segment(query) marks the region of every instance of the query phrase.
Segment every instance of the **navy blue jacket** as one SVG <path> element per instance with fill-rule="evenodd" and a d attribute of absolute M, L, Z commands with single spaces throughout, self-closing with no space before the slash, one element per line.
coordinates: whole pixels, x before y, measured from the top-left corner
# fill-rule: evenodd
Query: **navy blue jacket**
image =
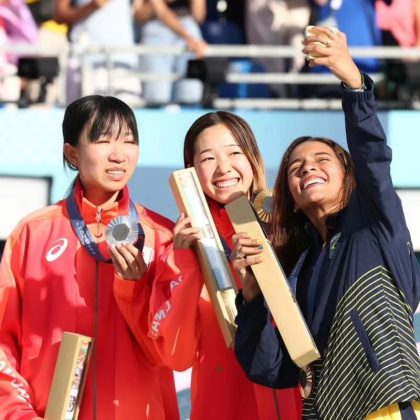
<path fill-rule="evenodd" d="M 308 252 L 304 266 L 311 268 L 318 258 L 320 266 L 316 286 L 308 296 L 301 292 L 309 270 L 301 270 L 297 279 L 298 301 L 321 355 L 321 359 L 313 364 L 315 386 L 310 397 L 304 401 L 303 418 L 312 419 L 350 420 L 361 419 L 372 412 L 396 402 L 420 400 L 420 362 L 415 343 L 413 327 L 413 313 L 419 303 L 420 275 L 400 201 L 393 187 L 390 172 L 392 154 L 377 116 L 372 81 L 366 76 L 367 92 L 354 92 L 343 89 L 343 108 L 345 116 L 348 147 L 355 164 L 356 187 L 346 208 L 327 221 L 329 236 L 324 254 L 319 252 L 320 247 L 315 240 Z M 245 305 L 238 294 L 237 305 L 238 309 L 235 351 L 239 362 L 251 380 L 262 385 L 278 388 L 297 386 L 299 371 L 288 355 L 279 333 L 272 325 L 269 313 L 262 296 Z M 307 302 L 314 302 L 311 312 Z"/>

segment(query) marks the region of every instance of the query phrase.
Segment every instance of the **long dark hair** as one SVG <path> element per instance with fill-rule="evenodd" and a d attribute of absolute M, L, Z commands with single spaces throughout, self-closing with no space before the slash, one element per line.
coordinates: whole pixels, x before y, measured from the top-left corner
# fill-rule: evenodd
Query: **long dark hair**
<path fill-rule="evenodd" d="M 64 142 L 76 147 L 79 143 L 82 132 L 87 126 L 87 137 L 90 142 L 94 142 L 100 135 L 111 131 L 114 124 L 118 124 L 119 129 L 118 134 L 125 128 L 130 129 L 137 145 L 139 141 L 137 125 L 133 111 L 128 105 L 119 99 L 111 96 L 91 95 L 77 99 L 68 105 L 65 112 L 62 125 L 62 129 Z M 63 152 L 63 164 L 74 171 L 78 169 L 68 160 Z"/>
<path fill-rule="evenodd" d="M 230 131 L 251 165 L 253 173 L 253 181 L 251 187 L 251 192 L 255 192 L 265 188 L 266 184 L 264 163 L 254 135 L 248 123 L 243 119 L 237 115 L 226 111 L 218 111 L 205 114 L 197 119 L 188 130 L 185 137 L 184 146 L 184 167 L 193 166 L 193 161 L 196 141 L 200 134 L 207 128 L 221 124 L 227 127 Z"/>
<path fill-rule="evenodd" d="M 290 156 L 296 147 L 301 144 L 308 141 L 314 141 L 323 143 L 327 145 L 332 149 L 345 171 L 342 194 L 342 200 L 339 207 L 341 209 L 347 206 L 352 192 L 355 186 L 354 164 L 350 155 L 345 149 L 331 139 L 320 137 L 303 136 L 296 139 L 290 144 L 283 156 L 273 190 L 273 207 L 271 232 L 272 234 L 272 243 L 275 250 L 281 261 L 286 273 L 289 274 L 299 256 L 309 244 L 309 240 L 305 230 L 305 224 L 308 220 L 304 213 L 300 211 L 296 212 L 294 208 L 294 201 L 288 186 L 288 169 Z"/>

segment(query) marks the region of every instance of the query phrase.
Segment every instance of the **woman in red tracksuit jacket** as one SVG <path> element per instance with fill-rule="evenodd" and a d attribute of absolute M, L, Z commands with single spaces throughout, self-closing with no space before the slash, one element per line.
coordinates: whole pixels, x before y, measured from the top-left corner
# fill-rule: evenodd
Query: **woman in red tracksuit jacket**
<path fill-rule="evenodd" d="M 181 276 L 176 280 L 167 279 L 166 283 L 160 280 L 154 284 L 151 306 L 155 311 L 151 319 L 151 335 L 155 337 L 157 348 L 166 364 L 178 371 L 188 368 L 192 361 L 191 420 L 217 419 L 222 420 L 248 420 L 301 419 L 301 400 L 296 388 L 276 391 L 253 384 L 246 378 L 236 360 L 233 349 L 227 348 L 201 276 L 199 268 L 190 247 L 191 242 L 200 237 L 199 230 L 191 227 L 190 219 L 181 215 L 175 226 L 173 249 L 168 252 L 167 261 L 181 270 Z M 243 193 L 249 196 L 265 187 L 265 179 L 263 161 L 250 126 L 241 118 L 229 112 L 211 112 L 197 119 L 187 133 L 184 145 L 184 161 L 186 167 L 194 166 L 206 197 L 217 229 L 223 241 L 231 248 L 234 231 L 223 205 Z M 239 279 L 235 277 L 236 284 L 240 287 Z"/>
<path fill-rule="evenodd" d="M 151 289 L 157 275 L 156 262 L 172 240 L 173 224 L 161 216 L 131 202 L 127 184 L 136 167 L 139 153 L 138 133 L 134 113 L 125 103 L 113 97 L 89 96 L 77 100 L 67 107 L 63 122 L 64 162 L 78 173 L 69 196 L 64 200 L 27 216 L 13 231 L 6 244 L 0 270 L 0 418 L 10 420 L 40 419 L 44 417 L 57 356 L 63 332 L 67 331 L 94 337 L 94 347 L 79 414 L 79 420 L 175 420 L 179 418 L 172 372 L 159 366 L 160 361 L 147 334 L 147 315 Z M 142 249 L 129 243 L 118 243 L 108 247 L 105 240 L 106 226 L 118 216 L 128 217 L 136 228 L 144 233 L 141 237 Z M 134 332 L 128 326 L 134 307 L 142 316 Z M 133 339 L 133 333 L 143 338 L 137 344 Z"/>

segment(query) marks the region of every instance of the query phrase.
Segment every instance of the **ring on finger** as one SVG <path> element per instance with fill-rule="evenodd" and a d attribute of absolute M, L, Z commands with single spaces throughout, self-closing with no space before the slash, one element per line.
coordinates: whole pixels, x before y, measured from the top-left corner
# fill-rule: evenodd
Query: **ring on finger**
<path fill-rule="evenodd" d="M 235 257 L 236 260 L 240 260 L 244 258 L 243 254 L 239 251 L 239 248 L 236 252 Z"/>
<path fill-rule="evenodd" d="M 327 48 L 331 47 L 332 43 L 332 41 L 331 40 L 327 40 L 325 43 L 325 45 Z"/>

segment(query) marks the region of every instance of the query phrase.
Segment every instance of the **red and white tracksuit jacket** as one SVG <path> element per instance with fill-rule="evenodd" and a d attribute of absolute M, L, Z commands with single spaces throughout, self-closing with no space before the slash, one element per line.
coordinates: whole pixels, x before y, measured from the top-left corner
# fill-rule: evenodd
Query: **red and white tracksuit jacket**
<path fill-rule="evenodd" d="M 192 405 L 191 420 L 273 420 L 277 419 L 290 420 L 297 420 L 301 418 L 301 398 L 297 388 L 279 390 L 275 390 L 254 384 L 248 380 L 236 360 L 233 349 L 227 349 L 205 287 L 203 287 L 203 279 L 195 256 L 191 250 L 169 248 L 166 257 L 166 266 L 159 264 L 169 275 L 171 265 L 173 273 L 171 277 L 160 276 L 154 284 L 150 308 L 155 311 L 150 314 L 150 336 L 155 337 L 157 350 L 166 364 L 176 370 L 184 370 L 192 365 Z M 231 248 L 231 238 L 234 231 L 226 212 L 222 206 L 210 200 L 209 205 L 217 230 Z M 237 286 L 241 287 L 238 278 L 236 278 Z"/>
<path fill-rule="evenodd" d="M 172 240 L 172 222 L 140 206 L 136 206 L 145 235 L 144 256 L 149 268 L 143 278 L 137 281 L 124 280 L 116 276 L 113 264 L 96 262 L 79 241 L 72 228 L 65 200 L 27 216 L 13 232 L 7 242 L 0 269 L 0 417 L 4 420 L 17 420 L 38 419 L 43 417 L 47 402 L 60 343 L 64 331 L 79 333 L 95 338 L 96 354 L 91 358 L 79 416 L 79 420 L 94 420 L 94 399 L 96 399 L 96 420 L 175 420 L 179 418 L 172 372 L 163 367 L 147 333 L 150 294 L 156 274 L 156 260 Z M 103 232 L 106 225 L 119 214 L 127 214 L 129 206 L 128 189 L 123 190 L 121 199 L 110 207 L 103 209 L 101 223 L 94 221 L 98 209 L 83 198 L 78 184 L 75 196 L 82 217 L 93 233 L 98 228 Z M 94 318 L 97 317 L 97 334 L 94 333 Z M 98 246 L 107 253 L 105 242 Z M 136 317 L 136 323 L 130 321 L 130 317 Z M 96 370 L 92 367 L 96 357 Z M 134 331 L 130 330 L 128 323 L 133 326 Z"/>

